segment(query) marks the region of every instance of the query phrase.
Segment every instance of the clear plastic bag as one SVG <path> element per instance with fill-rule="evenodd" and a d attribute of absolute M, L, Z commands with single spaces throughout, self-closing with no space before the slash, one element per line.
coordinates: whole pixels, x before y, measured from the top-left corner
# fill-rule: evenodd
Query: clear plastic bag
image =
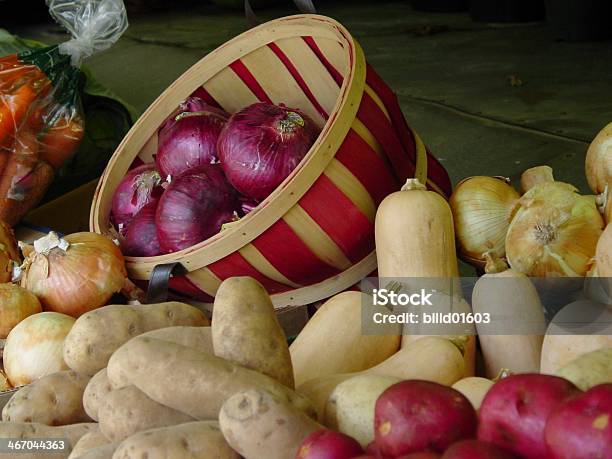
<path fill-rule="evenodd" d="M 84 59 L 111 46 L 127 28 L 127 17 L 122 0 L 47 0 L 48 7 L 54 19 L 71 33 L 72 39 L 62 44 L 23 52 L 0 58 L 0 219 L 13 226 L 40 200 L 53 180 L 55 171 L 73 155 L 83 136 L 85 125 L 80 96 L 81 74 L 79 67 Z"/>

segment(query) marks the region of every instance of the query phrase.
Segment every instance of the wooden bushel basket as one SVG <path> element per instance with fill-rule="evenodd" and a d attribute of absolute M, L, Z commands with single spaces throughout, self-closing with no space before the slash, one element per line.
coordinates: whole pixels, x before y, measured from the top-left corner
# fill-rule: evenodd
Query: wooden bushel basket
<path fill-rule="evenodd" d="M 446 171 L 429 153 L 417 134 L 406 124 L 394 94 L 366 62 L 361 47 L 341 24 L 329 18 L 315 15 L 296 15 L 265 23 L 242 34 L 210 53 L 174 82 L 143 114 L 116 150 L 99 182 L 91 210 L 90 229 L 99 233 L 110 233 L 109 218 L 113 193 L 134 161 L 151 162 L 156 151 L 158 127 L 182 100 L 194 93 L 231 113 L 258 101 L 280 103 L 303 110 L 323 129 L 320 136 L 297 168 L 266 200 L 237 223 L 197 245 L 175 253 L 153 257 L 126 257 L 129 274 L 133 280 L 149 280 L 156 265 L 180 262 L 188 274 L 170 279 L 170 289 L 199 301 L 210 301 L 222 280 L 234 276 L 253 276 L 267 288 L 277 306 L 306 304 L 328 297 L 353 285 L 376 269 L 374 245 L 374 219 L 377 206 L 385 196 L 399 189 L 407 177 L 416 177 L 447 197 L 452 188 Z"/>

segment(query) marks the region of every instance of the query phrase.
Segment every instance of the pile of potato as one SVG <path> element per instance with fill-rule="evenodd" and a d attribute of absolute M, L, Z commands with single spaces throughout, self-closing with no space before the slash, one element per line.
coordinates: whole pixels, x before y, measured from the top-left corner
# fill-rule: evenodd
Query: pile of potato
<path fill-rule="evenodd" d="M 569 398 L 612 376 L 610 348 L 580 357 L 560 371 L 568 376 L 582 375 L 575 384 L 560 377 L 534 374 L 511 376 L 498 382 L 473 376 L 459 337 L 424 337 L 402 344 L 401 332 L 384 336 L 365 336 L 361 329 L 362 292 L 344 292 L 325 302 L 289 348 L 267 291 L 253 278 L 238 277 L 225 280 L 216 295 L 212 324 L 198 308 L 175 302 L 138 306 L 112 305 L 84 314 L 75 323 L 64 342 L 64 360 L 70 369 L 48 375 L 17 391 L 1 412 L 0 438 L 65 438 L 71 448 L 63 455 L 49 451 L 48 457 L 78 459 L 236 458 L 257 459 L 433 458 L 456 459 L 538 457 L 545 445 L 544 429 L 549 414 Z M 548 436 L 576 440 L 583 450 L 595 447 L 612 455 L 612 422 L 593 429 L 601 417 L 612 414 L 612 384 L 585 391 L 582 400 L 565 409 L 581 422 L 567 423 L 557 419 Z M 586 379 L 583 375 L 594 372 L 592 362 L 598 362 L 597 378 Z M 406 452 L 420 451 L 421 456 L 405 456 Z M 21 458 L 47 456 L 38 452 Z"/>
<path fill-rule="evenodd" d="M 246 457 L 267 457 L 264 439 L 272 430 L 284 446 L 280 454 L 286 454 L 289 448 L 297 449 L 301 436 L 321 426 L 314 421 L 316 413 L 307 399 L 293 390 L 293 373 L 288 346 L 269 297 L 261 285 L 249 278 L 235 278 L 225 281 L 216 298 L 213 328 L 201 310 L 188 305 L 174 302 L 150 305 L 110 305 L 83 315 L 75 323 L 64 342 L 64 360 L 70 369 L 45 376 L 17 391 L 3 409 L 0 437 L 31 439 L 43 437 L 66 438 L 71 446 L 70 458 L 137 458 L 148 457 L 239 458 L 245 448 L 250 451 Z M 250 413 L 243 403 L 233 404 L 229 401 L 241 397 L 255 396 L 252 402 L 275 407 L 264 414 L 261 410 Z M 296 428 L 298 418 L 304 425 L 303 429 Z M 50 451 L 49 457 L 62 457 Z"/>

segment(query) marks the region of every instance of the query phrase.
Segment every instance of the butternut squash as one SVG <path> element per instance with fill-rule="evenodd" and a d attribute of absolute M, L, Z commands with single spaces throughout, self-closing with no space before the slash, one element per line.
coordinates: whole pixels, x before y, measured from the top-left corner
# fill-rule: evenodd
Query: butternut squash
<path fill-rule="evenodd" d="M 612 310 L 605 305 L 587 300 L 580 300 L 569 304 L 557 313 L 549 325 L 543 342 L 541 364 L 541 372 L 547 374 L 556 374 L 558 370 L 577 358 L 587 353 L 604 348 L 612 347 Z M 571 334 L 581 330 L 583 334 Z M 588 320 L 595 321 L 590 326 Z"/>
<path fill-rule="evenodd" d="M 495 378 L 503 368 L 513 373 L 539 373 L 545 318 L 537 290 L 526 275 L 509 269 L 500 273 L 483 275 L 476 283 L 472 295 L 472 306 L 475 313 L 491 313 L 491 324 L 476 324 L 485 364 L 485 370 L 487 378 Z"/>
<path fill-rule="evenodd" d="M 422 288 L 434 290 L 454 296 L 461 291 L 458 278 L 459 274 L 456 254 L 455 235 L 452 212 L 449 205 L 443 197 L 437 193 L 430 191 L 416 179 L 408 179 L 402 190 L 386 197 L 380 205 L 376 215 L 375 226 L 375 233 L 379 278 L 400 278 L 404 288 L 410 291 L 418 291 Z M 460 341 L 465 349 L 464 355 L 468 374 L 474 374 L 476 339 L 473 335 L 451 338 Z M 401 346 L 406 346 L 425 335 L 411 334 L 405 328 Z M 419 281 L 413 278 L 424 278 Z"/>
<path fill-rule="evenodd" d="M 397 352 L 400 346 L 400 331 L 387 335 L 364 335 L 362 331 L 362 303 L 367 298 L 363 292 L 347 291 L 333 297 L 324 303 L 309 321 L 291 345 L 290 350 L 296 387 L 308 380 L 332 374 L 363 371 L 382 362 Z"/>
<path fill-rule="evenodd" d="M 581 390 L 585 391 L 599 384 L 608 384 L 612 383 L 612 347 L 601 349 L 581 355 L 556 371 L 556 375 L 564 378 L 574 383 Z"/>
<path fill-rule="evenodd" d="M 378 398 L 387 388 L 401 381 L 399 378 L 363 373 L 341 383 L 334 389 L 326 404 L 324 424 L 331 429 L 344 433 L 357 440 L 364 448 L 374 440 L 374 423 L 375 405 Z"/>
<path fill-rule="evenodd" d="M 407 347 L 410 343 L 427 336 L 436 336 L 440 338 L 448 339 L 461 349 L 465 362 L 465 376 L 473 376 L 475 372 L 476 348 L 476 330 L 474 325 L 461 323 L 445 325 L 440 325 L 434 330 L 435 325 L 426 325 L 420 324 L 406 324 L 403 329 L 401 348 Z M 428 312 L 455 313 L 471 313 L 473 308 L 462 298 L 457 296 L 451 297 L 443 293 L 434 293 L 431 300 L 433 306 L 427 306 Z M 453 333 L 451 334 L 429 334 L 433 331 L 443 333 Z"/>
<path fill-rule="evenodd" d="M 449 340 L 436 337 L 425 337 L 411 343 L 383 362 L 363 372 L 326 375 L 308 381 L 298 386 L 297 391 L 311 401 L 321 420 L 324 416 L 326 403 L 336 386 L 342 382 L 359 374 L 370 374 L 394 377 L 401 379 L 418 379 L 436 382 L 446 385 L 452 384 L 465 376 L 465 367 L 464 358 L 459 348 Z"/>
<path fill-rule="evenodd" d="M 416 179 L 408 179 L 401 191 L 393 193 L 385 198 L 380 205 L 376 215 L 375 226 L 375 234 L 379 276 L 391 278 L 395 277 L 410 278 L 420 277 L 434 279 L 447 279 L 458 277 L 458 269 L 452 213 L 448 204 L 440 194 L 428 190 Z M 439 291 L 448 290 L 448 285 L 443 285 Z"/>
<path fill-rule="evenodd" d="M 494 381 L 486 378 L 478 377 L 467 377 L 456 382 L 452 387 L 463 394 L 471 403 L 475 410 L 479 409 L 483 399 L 490 388 L 494 385 Z"/>

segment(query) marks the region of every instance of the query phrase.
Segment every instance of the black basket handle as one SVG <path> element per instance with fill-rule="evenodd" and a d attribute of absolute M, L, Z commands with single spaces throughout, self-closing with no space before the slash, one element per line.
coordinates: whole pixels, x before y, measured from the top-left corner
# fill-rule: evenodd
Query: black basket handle
<path fill-rule="evenodd" d="M 171 263 L 156 265 L 152 272 L 148 286 L 146 298 L 146 304 L 159 303 L 167 301 L 169 290 L 169 281 L 172 275 L 183 275 L 187 273 L 187 269 L 179 262 L 175 262 Z"/>

